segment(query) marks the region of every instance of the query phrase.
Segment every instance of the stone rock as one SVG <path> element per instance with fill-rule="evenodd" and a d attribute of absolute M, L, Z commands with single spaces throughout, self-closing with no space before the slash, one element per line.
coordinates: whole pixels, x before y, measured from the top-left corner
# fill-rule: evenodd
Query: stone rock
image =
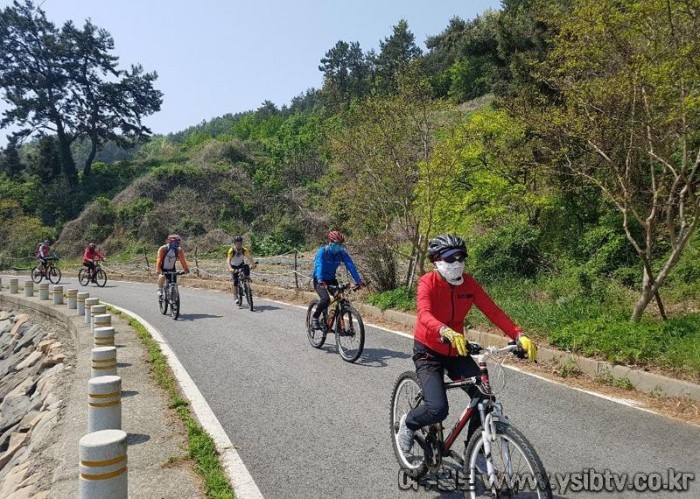
<path fill-rule="evenodd" d="M 58 352 L 61 347 L 62 347 L 62 343 L 55 340 L 49 348 L 49 353 L 51 353 Z"/>
<path fill-rule="evenodd" d="M 23 445 L 27 442 L 29 438 L 29 434 L 25 433 L 13 432 L 10 437 L 10 441 L 8 450 L 0 456 L 0 469 L 4 467 Z"/>
<path fill-rule="evenodd" d="M 33 325 L 28 329 L 22 332 L 21 337 L 17 342 L 14 348 L 15 352 L 21 349 L 40 342 L 40 340 L 48 333 L 38 325 Z"/>
<path fill-rule="evenodd" d="M 5 335 L 5 334 L 10 332 L 12 327 L 12 322 L 8 319 L 0 319 L 0 335 Z M 10 333 L 7 336 L 11 337 Z"/>
<path fill-rule="evenodd" d="M 41 365 L 42 369 L 46 369 L 64 363 L 65 359 L 65 355 L 61 354 L 56 354 L 58 355 L 53 355 L 42 360 Z"/>
<path fill-rule="evenodd" d="M 9 443 L 10 437 L 13 432 L 17 430 L 18 424 L 7 429 L 4 433 L 0 434 L 0 454 L 4 453 L 9 447 Z"/>
<path fill-rule="evenodd" d="M 39 361 L 42 357 L 42 353 L 39 351 L 34 351 L 22 361 L 15 367 L 15 370 L 19 371 L 28 367 L 32 366 Z"/>
<path fill-rule="evenodd" d="M 29 485 L 29 486 L 18 489 L 13 493 L 6 497 L 6 499 L 30 499 L 34 490 L 34 485 Z"/>
<path fill-rule="evenodd" d="M 35 427 L 31 434 L 32 446 L 38 446 L 50 433 L 58 421 L 59 409 L 54 409 L 48 412 L 45 412 L 42 418 Z"/>
<path fill-rule="evenodd" d="M 49 492 L 47 491 L 43 491 L 31 496 L 31 498 L 29 499 L 48 499 L 49 497 Z"/>
<path fill-rule="evenodd" d="M 53 342 L 52 340 L 43 340 L 39 342 L 37 346 L 37 350 L 41 351 L 43 354 L 47 354 Z"/>
<path fill-rule="evenodd" d="M 13 467 L 0 483 L 0 497 L 6 497 L 15 490 L 24 479 L 30 468 L 30 463 L 27 461 L 23 463 Z"/>
<path fill-rule="evenodd" d="M 60 407 L 60 402 L 62 401 L 58 399 L 53 393 L 49 393 L 47 397 L 43 400 L 43 402 L 41 406 L 42 411 L 47 410 L 52 410 L 47 408 L 57 403 L 58 402 Z"/>
<path fill-rule="evenodd" d="M 16 365 L 26 358 L 30 353 L 30 349 L 25 349 L 15 353 L 14 354 L 10 348 L 6 353 L 7 357 L 0 361 L 0 377 L 4 377 L 8 373 L 16 370 Z"/>
<path fill-rule="evenodd" d="M 42 366 L 38 363 L 33 366 L 15 373 L 0 378 L 0 399 L 4 399 L 8 394 L 20 384 L 24 382 L 28 379 L 33 379 Z"/>
<path fill-rule="evenodd" d="M 32 379 L 26 379 L 12 390 L 4 399 L 0 407 L 0 431 L 4 431 L 8 428 L 20 422 L 29 411 L 32 404 L 27 394 L 33 385 Z"/>
<path fill-rule="evenodd" d="M 11 314 L 9 312 L 5 311 L 0 311 L 0 321 L 2 321 L 7 320 L 11 318 Z"/>
<path fill-rule="evenodd" d="M 17 332 L 22 324 L 24 324 L 28 319 L 29 321 L 29 316 L 26 314 L 20 314 L 16 316 L 15 317 L 15 322 L 13 327 L 11 333 L 12 336 L 16 336 Z"/>
<path fill-rule="evenodd" d="M 35 409 L 31 409 L 20 422 L 17 426 L 17 431 L 25 433 L 29 431 L 33 428 L 32 421 L 36 419 L 37 415 L 41 413 Z"/>

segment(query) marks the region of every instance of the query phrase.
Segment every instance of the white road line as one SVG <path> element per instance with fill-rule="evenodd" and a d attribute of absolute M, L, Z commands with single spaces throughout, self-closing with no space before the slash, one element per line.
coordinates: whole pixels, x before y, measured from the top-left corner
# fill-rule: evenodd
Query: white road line
<path fill-rule="evenodd" d="M 222 426 L 197 387 L 175 354 L 158 330 L 138 315 L 126 309 L 107 303 L 111 307 L 137 320 L 145 326 L 164 354 L 185 396 L 189 401 L 201 425 L 213 438 L 223 466 L 232 484 L 237 498 L 242 499 L 259 499 L 263 496 Z"/>

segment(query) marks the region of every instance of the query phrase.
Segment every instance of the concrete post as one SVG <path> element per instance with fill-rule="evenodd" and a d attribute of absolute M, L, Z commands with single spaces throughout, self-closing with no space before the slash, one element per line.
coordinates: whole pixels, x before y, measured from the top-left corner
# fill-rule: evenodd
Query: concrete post
<path fill-rule="evenodd" d="M 92 358 L 91 377 L 94 378 L 102 376 L 117 376 L 117 356 L 116 347 L 112 346 L 104 346 L 102 347 L 97 347 L 92 349 Z"/>
<path fill-rule="evenodd" d="M 25 280 L 24 285 L 24 296 L 27 297 L 33 297 L 33 286 L 34 284 L 32 280 Z"/>
<path fill-rule="evenodd" d="M 10 283 L 9 287 L 10 291 L 10 294 L 18 294 L 18 287 L 19 279 L 17 278 L 10 278 Z"/>
<path fill-rule="evenodd" d="M 117 376 L 101 376 L 96 378 L 91 378 L 88 383 L 88 431 L 91 432 L 110 429 L 121 429 L 121 377 Z"/>
<path fill-rule="evenodd" d="M 69 289 L 66 291 L 67 299 L 67 308 L 70 309 L 76 309 L 77 307 L 77 296 L 78 290 L 76 289 Z"/>
<path fill-rule="evenodd" d="M 49 284 L 48 282 L 46 283 L 40 283 L 39 286 L 39 299 L 42 300 L 49 300 Z"/>
<path fill-rule="evenodd" d="M 101 304 L 97 303 L 99 304 L 94 304 L 90 309 L 91 321 L 89 322 L 94 323 L 94 319 L 96 315 L 105 314 L 107 313 L 107 309 L 106 305 Z"/>
<path fill-rule="evenodd" d="M 117 499 L 128 499 L 127 442 L 127 433 L 120 430 L 105 430 L 87 434 L 79 440 L 79 469 L 80 473 L 79 484 L 79 498 L 84 499 L 100 499 L 104 498 Z"/>
<path fill-rule="evenodd" d="M 98 298 L 87 298 L 85 301 L 85 315 L 84 313 L 86 323 L 89 324 L 91 323 L 91 307 L 100 303 Z"/>
<path fill-rule="evenodd" d="M 94 330 L 100 327 L 112 327 L 112 315 L 108 314 L 102 314 L 92 315 L 92 330 L 94 336 Z M 100 306 L 93 306 L 92 309 L 93 311 Z"/>
<path fill-rule="evenodd" d="M 63 292 L 63 286 L 61 285 L 56 285 L 52 287 L 53 299 L 53 304 L 55 305 L 59 305 L 63 304 L 63 297 L 64 299 Z"/>
<path fill-rule="evenodd" d="M 89 298 L 89 293 L 87 292 L 78 292 L 76 296 L 77 308 L 77 314 L 80 316 L 84 316 L 85 312 L 85 300 Z"/>
<path fill-rule="evenodd" d="M 109 346 L 114 346 L 115 344 L 114 337 L 115 331 L 113 327 L 98 327 L 94 329 L 94 347 Z"/>

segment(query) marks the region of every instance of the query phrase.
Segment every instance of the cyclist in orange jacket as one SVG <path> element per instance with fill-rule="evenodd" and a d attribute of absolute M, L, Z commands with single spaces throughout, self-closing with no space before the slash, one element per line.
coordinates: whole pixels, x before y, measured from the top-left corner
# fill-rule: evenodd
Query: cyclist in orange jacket
<path fill-rule="evenodd" d="M 95 243 L 89 243 L 84 251 L 82 261 L 83 266 L 87 267 L 89 271 L 90 278 L 94 283 L 95 277 L 95 260 L 105 260 L 104 256 L 97 251 Z"/>
<path fill-rule="evenodd" d="M 183 268 L 185 273 L 189 273 L 189 267 L 185 257 L 185 251 L 180 247 L 181 241 L 181 237 L 176 234 L 172 234 L 167 237 L 167 243 L 159 248 L 157 253 L 156 266 L 159 275 L 158 280 L 158 296 L 162 295 L 166 279 L 171 280 L 173 276 L 164 274 L 164 272 L 171 272 L 175 271 L 175 267 L 176 261 L 179 261 Z"/>

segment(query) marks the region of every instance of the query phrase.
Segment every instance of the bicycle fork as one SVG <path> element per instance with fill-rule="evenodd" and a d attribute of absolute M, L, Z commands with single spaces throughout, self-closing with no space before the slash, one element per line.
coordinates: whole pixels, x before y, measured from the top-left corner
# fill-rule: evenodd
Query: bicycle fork
<path fill-rule="evenodd" d="M 479 404 L 479 410 L 483 423 L 482 438 L 484 455 L 486 460 L 487 472 L 489 479 L 489 486 L 491 489 L 499 487 L 497 470 L 493 462 L 493 450 L 492 445 L 497 439 L 496 422 L 508 419 L 503 415 L 502 404 L 494 402 L 490 411 L 487 412 L 484 402 Z M 513 472 L 513 465 L 508 444 L 505 440 L 500 440 L 501 448 L 495 451 L 499 450 L 505 467 L 504 472 L 507 482 L 508 488 L 513 490 L 517 487 L 514 482 L 516 479 Z"/>

